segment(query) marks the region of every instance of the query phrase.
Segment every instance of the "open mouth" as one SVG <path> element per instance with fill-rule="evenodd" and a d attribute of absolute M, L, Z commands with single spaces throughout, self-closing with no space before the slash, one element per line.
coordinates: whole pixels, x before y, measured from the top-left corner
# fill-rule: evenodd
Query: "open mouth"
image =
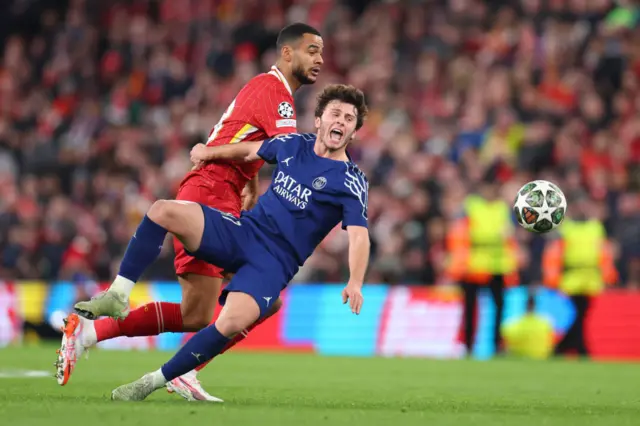
<path fill-rule="evenodd" d="M 315 77 L 317 77 L 318 76 L 320 72 L 320 68 L 319 67 L 315 67 L 310 70 L 310 74 Z"/>
<path fill-rule="evenodd" d="M 332 141 L 339 142 L 341 141 L 343 135 L 343 131 L 338 129 L 332 129 L 330 132 L 330 138 Z"/>

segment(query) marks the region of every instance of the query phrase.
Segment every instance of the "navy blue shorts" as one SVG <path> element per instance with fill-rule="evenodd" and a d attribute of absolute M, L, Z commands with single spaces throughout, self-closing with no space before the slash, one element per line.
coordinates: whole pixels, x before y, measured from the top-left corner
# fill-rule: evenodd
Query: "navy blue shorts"
<path fill-rule="evenodd" d="M 204 231 L 199 249 L 195 252 L 190 254 L 197 258 L 221 267 L 226 271 L 235 273 L 232 279 L 223 290 L 219 298 L 219 304 L 224 305 L 228 292 L 240 292 L 248 294 L 254 298 L 260 308 L 261 317 L 267 314 L 272 306 L 295 273 L 292 268 L 285 265 L 269 251 L 267 242 L 259 234 L 251 223 L 237 218 L 232 215 L 201 204 L 204 216 Z"/>

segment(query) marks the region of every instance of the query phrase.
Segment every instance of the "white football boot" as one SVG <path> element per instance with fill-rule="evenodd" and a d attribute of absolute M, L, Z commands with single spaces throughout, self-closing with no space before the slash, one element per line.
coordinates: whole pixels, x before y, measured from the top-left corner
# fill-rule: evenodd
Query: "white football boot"
<path fill-rule="evenodd" d="M 118 401 L 141 401 L 143 400 L 156 390 L 164 386 L 164 382 L 156 383 L 153 372 L 145 375 L 143 377 L 131 383 L 119 387 L 113 390 L 111 394 L 111 399 Z"/>
<path fill-rule="evenodd" d="M 205 391 L 197 377 L 197 372 L 193 370 L 166 383 L 166 388 L 169 393 L 176 393 L 188 401 L 195 401 L 224 402 L 223 400 L 211 395 Z"/>
<path fill-rule="evenodd" d="M 64 319 L 64 325 L 62 329 L 63 334 L 61 346 L 57 353 L 58 356 L 55 364 L 56 370 L 56 378 L 59 385 L 63 386 L 67 384 L 78 360 L 85 351 L 96 343 L 95 329 L 90 321 L 72 313 Z"/>
<path fill-rule="evenodd" d="M 130 311 L 128 298 L 126 293 L 110 289 L 99 293 L 88 301 L 79 302 L 74 305 L 74 309 L 77 314 L 87 319 L 94 320 L 102 316 L 107 316 L 116 319 L 125 319 L 128 315 Z"/>

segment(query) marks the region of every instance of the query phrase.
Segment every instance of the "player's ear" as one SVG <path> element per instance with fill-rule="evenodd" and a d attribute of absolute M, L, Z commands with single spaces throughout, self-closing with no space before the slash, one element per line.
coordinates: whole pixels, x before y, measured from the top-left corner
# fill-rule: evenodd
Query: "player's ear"
<path fill-rule="evenodd" d="M 288 45 L 284 45 L 281 49 L 280 56 L 287 62 L 291 62 L 292 60 L 293 55 L 293 51 L 292 47 Z"/>
<path fill-rule="evenodd" d="M 314 124 L 317 131 L 320 127 L 321 123 L 321 121 L 320 117 L 315 117 Z"/>
<path fill-rule="evenodd" d="M 351 134 L 351 139 L 349 140 L 354 140 L 356 136 L 356 132 L 353 132 L 352 136 Z"/>

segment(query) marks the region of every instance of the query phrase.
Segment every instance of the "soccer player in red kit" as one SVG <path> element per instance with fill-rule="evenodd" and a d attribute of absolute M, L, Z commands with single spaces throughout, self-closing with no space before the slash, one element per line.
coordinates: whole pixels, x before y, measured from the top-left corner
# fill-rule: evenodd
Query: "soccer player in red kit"
<path fill-rule="evenodd" d="M 85 302 L 75 304 L 76 312 L 67 317 L 57 363 L 58 384 L 66 384 L 81 353 L 95 343 L 120 336 L 147 336 L 167 332 L 180 332 L 197 331 L 207 326 L 212 321 L 216 302 L 222 286 L 223 272 L 220 268 L 190 256 L 179 241 L 174 239 L 176 273 L 182 288 L 182 303 L 156 302 L 144 305 L 129 313 L 129 295 L 134 285 L 132 281 L 118 275 L 108 290 Z M 296 132 L 296 115 L 294 107 L 293 94 L 301 85 L 315 83 L 323 62 L 322 58 L 323 42 L 319 32 L 306 24 L 297 23 L 286 27 L 279 33 L 277 44 L 279 58 L 269 72 L 256 76 L 244 86 L 211 131 L 206 145 L 220 145 L 262 140 L 280 134 Z M 264 161 L 249 163 L 218 162 L 206 164 L 189 172 L 180 185 L 176 200 L 199 202 L 237 217 L 242 209 L 251 208 L 257 199 L 257 174 Z M 169 389 L 188 399 L 220 401 L 203 390 L 193 371 L 166 384 Z M 231 341 L 225 351 L 242 340 L 258 321 Z M 278 299 L 271 309 L 270 315 L 276 313 L 282 304 Z M 101 316 L 108 317 L 92 321 Z"/>

